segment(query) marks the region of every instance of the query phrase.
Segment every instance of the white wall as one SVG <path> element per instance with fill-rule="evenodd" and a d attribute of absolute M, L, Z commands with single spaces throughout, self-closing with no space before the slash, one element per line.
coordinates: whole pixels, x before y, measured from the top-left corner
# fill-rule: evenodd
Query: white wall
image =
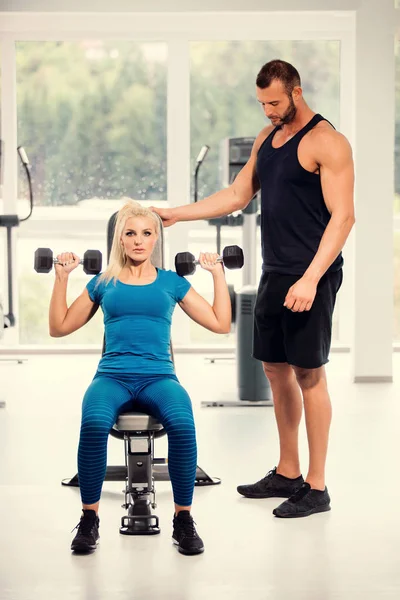
<path fill-rule="evenodd" d="M 393 210 L 394 188 L 394 123 L 395 111 L 394 56 L 395 23 L 393 17 L 394 0 L 366 0 L 357 15 L 356 60 L 356 162 L 356 204 L 355 261 L 354 268 L 355 282 L 354 367 L 354 380 L 360 382 L 392 381 L 393 301 Z M 374 92 L 373 73 L 379 73 L 379 85 Z M 384 99 L 384 109 L 380 110 L 378 97 Z"/>

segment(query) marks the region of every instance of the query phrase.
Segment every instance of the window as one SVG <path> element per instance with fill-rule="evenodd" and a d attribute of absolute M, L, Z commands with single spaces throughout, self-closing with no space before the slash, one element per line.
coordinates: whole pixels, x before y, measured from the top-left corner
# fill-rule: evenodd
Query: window
<path fill-rule="evenodd" d="M 122 42 L 83 41 L 79 43 L 53 42 L 17 42 L 17 72 L 18 140 L 27 149 L 32 165 L 32 172 L 36 205 L 48 206 L 74 205 L 81 200 L 91 198 L 107 199 L 128 196 L 137 199 L 165 199 L 166 193 L 166 45 Z"/>
<path fill-rule="evenodd" d="M 263 64 L 275 58 L 280 58 L 292 63 L 298 70 L 302 79 L 304 97 L 312 109 L 322 114 L 336 127 L 340 127 L 340 43 L 336 41 L 302 41 L 260 42 L 229 41 L 224 42 L 196 42 L 191 44 L 191 156 L 193 165 L 202 145 L 206 144 L 210 146 L 210 151 L 199 174 L 199 199 L 220 189 L 220 142 L 227 137 L 256 136 L 267 123 L 255 97 L 255 82 L 257 74 Z"/>
<path fill-rule="evenodd" d="M 87 248 L 99 248 L 106 261 L 106 221 L 120 205 L 111 201 L 127 197 L 137 200 L 166 200 L 166 97 L 167 47 L 165 43 L 83 40 L 79 42 L 16 42 L 17 80 L 18 143 L 24 146 L 30 159 L 35 204 L 34 219 L 70 220 L 74 214 L 70 232 L 60 227 L 56 236 L 51 226 L 51 240 L 42 229 L 41 237 L 25 237 L 21 231 L 18 250 L 18 274 L 20 342 L 24 344 L 44 344 L 53 342 L 48 334 L 47 318 L 54 273 L 39 276 L 33 269 L 33 253 L 37 246 L 50 247 L 55 255 L 66 250 L 72 250 L 81 256 Z M 90 325 L 63 340 L 55 339 L 54 343 L 100 343 L 102 333 L 101 314 Z M 71 276 L 70 294 L 72 300 L 84 287 L 87 277 L 79 267 Z M 19 178 L 19 199 L 25 199 L 28 193 L 24 177 Z M 91 219 L 97 222 L 103 214 L 103 227 L 100 234 L 95 226 L 90 227 Z M 78 223 L 80 215 L 85 222 Z"/>

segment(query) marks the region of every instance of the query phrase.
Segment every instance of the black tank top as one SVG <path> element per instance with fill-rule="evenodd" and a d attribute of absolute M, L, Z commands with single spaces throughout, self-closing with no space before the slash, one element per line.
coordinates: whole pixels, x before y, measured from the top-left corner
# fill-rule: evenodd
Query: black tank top
<path fill-rule="evenodd" d="M 309 266 L 317 252 L 322 236 L 330 219 L 330 214 L 325 204 L 322 191 L 320 175 L 308 171 L 302 167 L 298 159 L 298 147 L 304 136 L 321 121 L 325 119 L 317 113 L 310 122 L 281 147 L 273 149 L 272 142 L 279 127 L 275 128 L 259 148 L 257 159 L 257 173 L 261 190 L 261 232 L 263 263 L 263 271 L 302 276 Z M 329 268 L 328 272 L 339 270 L 344 265 L 341 252 Z"/>

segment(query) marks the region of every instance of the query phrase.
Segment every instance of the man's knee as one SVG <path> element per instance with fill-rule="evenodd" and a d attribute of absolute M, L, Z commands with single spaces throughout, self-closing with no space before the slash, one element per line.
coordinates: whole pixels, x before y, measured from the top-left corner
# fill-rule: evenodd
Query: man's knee
<path fill-rule="evenodd" d="M 325 374 L 324 367 L 313 369 L 308 369 L 292 366 L 298 383 L 302 390 L 309 389 L 316 386 L 321 380 L 325 379 Z"/>
<path fill-rule="evenodd" d="M 266 376 L 270 382 L 272 384 L 276 382 L 286 381 L 294 375 L 292 369 L 288 363 L 275 363 L 263 362 L 263 369 Z"/>

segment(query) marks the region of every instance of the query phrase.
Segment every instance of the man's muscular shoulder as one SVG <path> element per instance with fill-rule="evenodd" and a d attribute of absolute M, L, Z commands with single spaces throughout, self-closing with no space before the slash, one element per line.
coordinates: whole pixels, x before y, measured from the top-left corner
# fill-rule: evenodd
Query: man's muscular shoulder
<path fill-rule="evenodd" d="M 341 133 L 336 130 L 326 121 L 321 121 L 310 131 L 305 140 L 307 143 L 308 149 L 318 164 L 323 164 L 335 154 L 337 157 L 351 154 L 351 147 L 346 137 Z"/>

